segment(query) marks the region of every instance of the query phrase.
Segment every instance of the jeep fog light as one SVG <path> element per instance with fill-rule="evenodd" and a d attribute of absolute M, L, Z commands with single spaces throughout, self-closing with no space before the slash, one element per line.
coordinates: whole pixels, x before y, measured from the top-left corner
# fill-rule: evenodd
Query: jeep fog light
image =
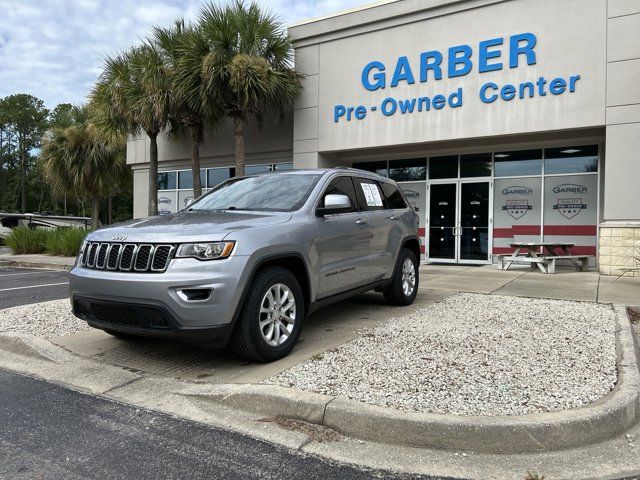
<path fill-rule="evenodd" d="M 183 244 L 179 246 L 175 258 L 195 258 L 201 260 L 208 260 L 228 258 L 234 248 L 235 242 L 214 242 L 212 243 L 203 243 Z"/>

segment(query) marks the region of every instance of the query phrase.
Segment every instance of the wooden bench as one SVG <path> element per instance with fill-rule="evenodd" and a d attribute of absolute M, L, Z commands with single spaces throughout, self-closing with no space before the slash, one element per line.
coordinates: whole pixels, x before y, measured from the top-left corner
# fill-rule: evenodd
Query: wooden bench
<path fill-rule="evenodd" d="M 568 260 L 572 262 L 578 271 L 589 271 L 589 259 L 593 256 L 585 255 L 567 255 L 531 257 L 523 255 L 514 256 L 510 254 L 493 255 L 499 259 L 500 270 L 506 270 L 513 264 L 529 264 L 533 268 L 538 267 L 544 273 L 555 273 L 556 260 Z"/>
<path fill-rule="evenodd" d="M 546 263 L 545 257 L 531 257 L 524 255 L 519 255 L 514 257 L 510 254 L 500 254 L 493 257 L 497 257 L 499 261 L 501 270 L 505 270 L 509 268 L 513 263 L 518 264 L 530 264 L 532 268 L 535 268 L 536 264 L 542 263 Z"/>
<path fill-rule="evenodd" d="M 589 271 L 589 259 L 592 256 L 586 255 L 561 255 L 559 256 L 550 256 L 542 257 L 545 261 L 547 273 L 555 273 L 556 260 L 570 260 L 576 268 L 577 271 Z"/>

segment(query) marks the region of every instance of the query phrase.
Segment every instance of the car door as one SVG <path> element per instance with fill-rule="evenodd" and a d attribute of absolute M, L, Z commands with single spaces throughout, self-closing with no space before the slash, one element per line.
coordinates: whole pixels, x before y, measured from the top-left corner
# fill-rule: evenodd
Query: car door
<path fill-rule="evenodd" d="M 316 217 L 318 237 L 315 243 L 319 269 L 318 292 L 318 299 L 343 292 L 366 284 L 370 275 L 371 232 L 366 212 L 360 209 L 352 176 L 340 175 L 332 179 L 320 197 L 318 206 L 322 206 L 325 195 L 332 194 L 340 194 L 348 196 L 353 206 L 353 210 L 349 212 Z"/>
<path fill-rule="evenodd" d="M 356 190 L 360 201 L 365 207 L 368 217 L 372 235 L 370 264 L 368 269 L 371 275 L 370 282 L 389 277 L 393 273 L 394 261 L 402 236 L 400 225 L 395 223 L 393 212 L 388 208 L 386 198 L 379 182 L 375 180 L 359 176 L 356 180 Z"/>

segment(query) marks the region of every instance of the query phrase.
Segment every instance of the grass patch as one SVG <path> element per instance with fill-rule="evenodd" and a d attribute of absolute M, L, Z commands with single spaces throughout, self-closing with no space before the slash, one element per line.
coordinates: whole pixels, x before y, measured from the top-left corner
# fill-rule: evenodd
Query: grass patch
<path fill-rule="evenodd" d="M 6 243 L 12 250 L 14 254 L 41 254 L 46 253 L 59 256 L 74 256 L 78 253 L 84 238 L 88 231 L 84 229 L 67 227 L 62 227 L 54 230 L 36 229 L 32 229 L 25 227 L 19 227 L 12 230 L 6 239 Z"/>

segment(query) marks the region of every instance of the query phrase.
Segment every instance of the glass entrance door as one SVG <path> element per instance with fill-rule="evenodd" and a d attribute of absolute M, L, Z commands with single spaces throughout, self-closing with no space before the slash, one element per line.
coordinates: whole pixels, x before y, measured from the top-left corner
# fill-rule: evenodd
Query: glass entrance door
<path fill-rule="evenodd" d="M 490 233 L 490 183 L 486 181 L 470 181 L 463 180 L 449 183 L 432 183 L 429 187 L 429 219 L 428 230 L 429 234 L 427 248 L 429 261 L 455 263 L 487 263 L 489 259 Z"/>
<path fill-rule="evenodd" d="M 459 261 L 465 263 L 476 261 L 486 262 L 489 258 L 489 182 L 465 182 L 460 184 L 459 220 L 457 232 L 459 241 Z"/>
<path fill-rule="evenodd" d="M 434 184 L 430 185 L 429 199 L 429 229 L 428 242 L 427 246 L 429 259 L 440 261 L 455 262 L 457 258 L 456 234 L 457 222 L 456 224 L 457 210 L 457 183 L 446 183 L 442 184 Z"/>

